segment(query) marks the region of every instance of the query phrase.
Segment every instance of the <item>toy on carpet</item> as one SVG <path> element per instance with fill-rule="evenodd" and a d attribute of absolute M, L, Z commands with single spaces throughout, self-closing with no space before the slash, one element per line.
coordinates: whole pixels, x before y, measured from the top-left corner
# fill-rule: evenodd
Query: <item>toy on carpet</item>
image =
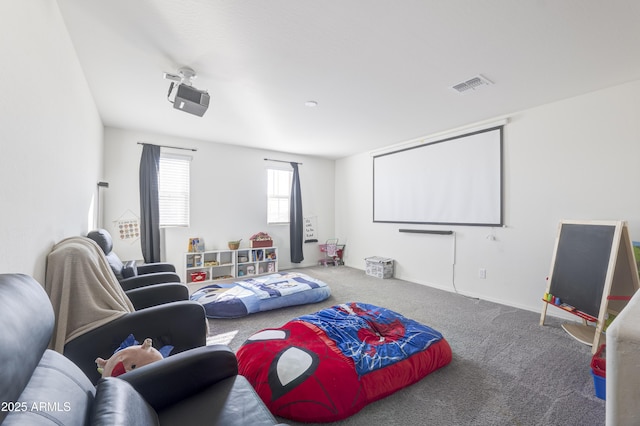
<path fill-rule="evenodd" d="M 148 338 L 141 345 L 135 339 L 133 335 L 129 335 L 111 357 L 106 360 L 99 357 L 95 360 L 99 371 L 103 377 L 116 377 L 132 370 L 162 359 L 168 355 L 174 347 L 170 346 L 166 346 L 158 350 L 152 347 L 152 339 Z"/>

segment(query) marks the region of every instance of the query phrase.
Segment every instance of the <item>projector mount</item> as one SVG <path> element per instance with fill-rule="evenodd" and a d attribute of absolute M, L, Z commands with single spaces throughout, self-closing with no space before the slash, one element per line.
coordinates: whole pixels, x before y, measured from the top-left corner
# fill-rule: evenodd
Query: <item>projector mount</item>
<path fill-rule="evenodd" d="M 185 84 L 192 87 L 192 80 L 197 77 L 196 72 L 192 69 L 188 67 L 183 67 L 178 70 L 178 75 L 164 72 L 164 78 L 178 84 Z"/>
<path fill-rule="evenodd" d="M 170 99 L 170 98 L 175 86 L 183 84 L 189 86 L 193 86 L 193 81 L 197 76 L 196 72 L 192 68 L 188 67 L 182 67 L 178 70 L 178 74 L 173 74 L 164 72 L 164 79 L 170 80 L 171 82 L 167 95 L 167 100 L 171 103 L 175 102 Z"/>

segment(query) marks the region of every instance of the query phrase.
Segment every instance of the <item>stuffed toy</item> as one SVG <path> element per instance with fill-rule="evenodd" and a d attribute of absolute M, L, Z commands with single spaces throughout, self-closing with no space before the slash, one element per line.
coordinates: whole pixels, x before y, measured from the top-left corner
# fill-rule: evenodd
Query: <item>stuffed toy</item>
<path fill-rule="evenodd" d="M 100 357 L 95 360 L 102 377 L 116 377 L 132 370 L 162 359 L 164 358 L 164 354 L 152 347 L 152 339 L 148 338 L 144 340 L 143 344 L 140 346 L 131 334 L 114 353 L 110 358 L 106 360 Z"/>

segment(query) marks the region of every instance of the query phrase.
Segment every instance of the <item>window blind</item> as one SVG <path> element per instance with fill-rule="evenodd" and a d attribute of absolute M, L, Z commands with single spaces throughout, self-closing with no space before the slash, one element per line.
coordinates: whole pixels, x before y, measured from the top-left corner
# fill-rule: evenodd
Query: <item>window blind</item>
<path fill-rule="evenodd" d="M 183 155 L 165 153 L 161 153 L 159 168 L 159 201 L 160 223 L 161 227 L 189 227 L 190 212 L 189 208 L 190 202 L 190 164 L 192 157 Z"/>

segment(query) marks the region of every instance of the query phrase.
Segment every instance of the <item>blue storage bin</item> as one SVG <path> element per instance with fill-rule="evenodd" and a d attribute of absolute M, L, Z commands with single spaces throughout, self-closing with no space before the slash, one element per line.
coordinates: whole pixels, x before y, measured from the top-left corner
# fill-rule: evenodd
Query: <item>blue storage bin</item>
<path fill-rule="evenodd" d="M 606 400 L 606 378 L 598 375 L 591 371 L 592 376 L 593 376 L 595 392 L 596 396 L 597 397 L 601 399 Z"/>

